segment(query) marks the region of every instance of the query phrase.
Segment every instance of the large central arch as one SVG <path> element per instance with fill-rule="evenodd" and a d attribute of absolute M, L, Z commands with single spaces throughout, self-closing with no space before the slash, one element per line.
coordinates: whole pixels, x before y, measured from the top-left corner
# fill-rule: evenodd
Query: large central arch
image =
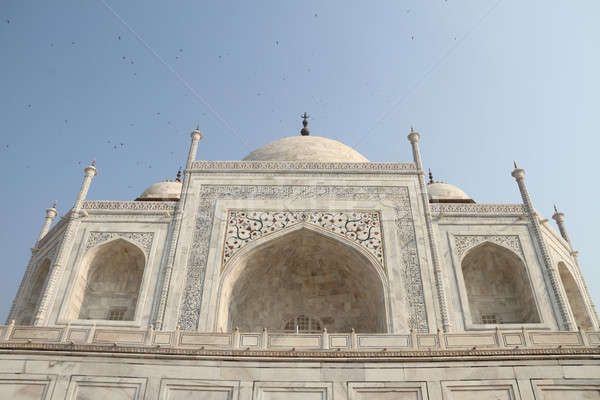
<path fill-rule="evenodd" d="M 348 332 L 353 328 L 358 332 L 375 332 L 382 333 L 388 331 L 384 277 L 380 267 L 351 242 L 309 226 L 299 226 L 264 240 L 233 258 L 223 272 L 220 290 L 217 320 L 217 329 L 230 331 L 237 327 L 243 331 L 259 331 L 265 327 L 272 331 L 300 330 L 314 331 L 326 328 L 331 332 Z"/>

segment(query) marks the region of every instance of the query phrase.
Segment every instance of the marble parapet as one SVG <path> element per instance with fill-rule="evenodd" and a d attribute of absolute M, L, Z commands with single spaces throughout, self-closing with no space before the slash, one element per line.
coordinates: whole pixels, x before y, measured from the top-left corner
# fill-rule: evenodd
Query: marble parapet
<path fill-rule="evenodd" d="M 563 331 L 531 330 L 505 331 L 499 330 L 455 333 L 417 334 L 398 335 L 393 334 L 333 333 L 325 331 L 321 333 L 243 332 L 229 332 L 223 333 L 176 330 L 172 331 L 155 331 L 151 329 L 97 328 L 93 326 L 58 326 L 40 327 L 8 325 L 0 327 L 0 348 L 22 348 L 21 345 L 59 345 L 56 349 L 73 349 L 73 345 L 82 350 L 98 348 L 104 351 L 111 346 L 115 348 L 121 347 L 145 349 L 166 349 L 186 351 L 213 350 L 236 351 L 307 352 L 322 351 L 329 353 L 334 352 L 367 353 L 453 351 L 460 351 L 501 352 L 521 350 L 536 350 L 576 349 L 597 352 L 600 356 L 600 331 Z"/>

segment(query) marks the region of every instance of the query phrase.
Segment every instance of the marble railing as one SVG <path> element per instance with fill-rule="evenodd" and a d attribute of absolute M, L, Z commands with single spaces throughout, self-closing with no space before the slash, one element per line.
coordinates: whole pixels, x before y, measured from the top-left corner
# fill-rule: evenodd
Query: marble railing
<path fill-rule="evenodd" d="M 404 334 L 330 333 L 326 331 L 319 333 L 291 333 L 269 332 L 249 333 L 236 331 L 224 333 L 210 333 L 195 331 L 156 331 L 151 327 L 146 330 L 87 326 L 61 326 L 43 327 L 21 326 L 11 324 L 7 326 L 0 326 L 0 343 L 32 343 L 60 344 L 162 347 L 182 349 L 307 350 L 380 351 L 422 350 L 445 349 L 449 350 L 536 348 L 579 347 L 600 347 L 600 331 L 550 331 L 532 330 L 504 331 L 500 330 L 471 332 L 426 334 L 418 333 Z"/>

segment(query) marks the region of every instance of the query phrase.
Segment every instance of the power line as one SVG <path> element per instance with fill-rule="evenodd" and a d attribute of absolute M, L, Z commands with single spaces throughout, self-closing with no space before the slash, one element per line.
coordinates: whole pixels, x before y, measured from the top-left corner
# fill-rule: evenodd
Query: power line
<path fill-rule="evenodd" d="M 153 56 L 169 70 L 215 117 L 220 122 L 249 149 L 251 149 L 250 145 L 246 142 L 242 136 L 238 134 L 236 130 L 214 109 L 206 99 L 202 96 L 168 63 L 141 37 L 116 11 L 107 4 L 105 0 L 99 0 L 104 6 L 121 24 L 127 28 L 130 32 L 145 48 L 151 52 Z"/>

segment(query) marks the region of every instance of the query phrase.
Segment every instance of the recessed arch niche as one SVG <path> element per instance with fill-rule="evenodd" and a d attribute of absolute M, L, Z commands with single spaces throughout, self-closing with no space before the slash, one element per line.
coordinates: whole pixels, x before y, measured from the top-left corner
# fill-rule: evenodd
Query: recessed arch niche
<path fill-rule="evenodd" d="M 123 320 L 130 321 L 134 319 L 142 279 L 145 265 L 145 255 L 139 247 L 128 241 L 120 238 L 94 247 L 84 260 L 84 270 L 77 284 L 73 298 L 73 314 L 79 319 L 106 320 Z"/>
<path fill-rule="evenodd" d="M 468 251 L 461 263 L 462 272 L 468 300 L 472 322 L 478 324 L 540 323 L 540 319 L 530 281 L 526 268 L 520 257 L 508 249 L 490 242 L 484 242 Z"/>
<path fill-rule="evenodd" d="M 558 268 L 559 274 L 568 299 L 569 304 L 576 322 L 577 326 L 587 330 L 593 328 L 592 322 L 589 317 L 583 297 L 579 288 L 572 274 L 564 262 L 558 262 Z"/>
<path fill-rule="evenodd" d="M 38 266 L 32 275 L 26 295 L 24 297 L 25 301 L 20 316 L 17 320 L 18 323 L 22 325 L 29 325 L 33 324 L 39 301 L 41 297 L 47 279 L 51 264 L 50 259 L 44 259 Z"/>
<path fill-rule="evenodd" d="M 384 277 L 381 268 L 351 243 L 311 227 L 303 226 L 292 228 L 261 242 L 233 258 L 224 270 L 220 290 L 217 320 L 217 329 L 230 331 L 237 327 L 243 331 L 260 331 L 264 326 L 271 331 L 285 331 L 294 330 L 294 325 L 299 325 L 299 330 L 314 330 L 326 328 L 331 332 L 348 332 L 353 328 L 358 332 L 387 332 L 388 328 L 385 303 Z"/>

